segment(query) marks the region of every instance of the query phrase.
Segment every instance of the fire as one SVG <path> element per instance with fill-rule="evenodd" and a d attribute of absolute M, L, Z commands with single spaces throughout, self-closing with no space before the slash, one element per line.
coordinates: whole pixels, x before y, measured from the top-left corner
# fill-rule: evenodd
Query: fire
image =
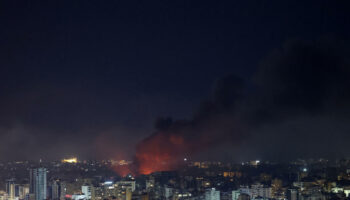
<path fill-rule="evenodd" d="M 203 131 L 196 130 L 198 134 L 192 134 L 194 131 L 190 129 L 169 129 L 164 131 L 158 131 L 143 140 L 137 145 L 135 154 L 132 162 L 126 162 L 122 160 L 128 156 L 123 153 L 123 150 L 118 148 L 113 141 L 115 141 L 113 137 L 103 134 L 98 137 L 96 141 L 96 145 L 100 153 L 104 155 L 109 154 L 116 161 L 111 167 L 116 173 L 123 177 L 129 174 L 134 176 L 142 174 L 147 175 L 159 171 L 168 171 L 177 170 L 187 162 L 187 156 L 190 156 L 209 146 L 213 139 L 205 136 Z M 198 136 L 200 132 L 202 134 Z"/>
<path fill-rule="evenodd" d="M 77 163 L 77 158 L 75 157 L 72 158 L 64 159 L 63 158 L 62 163 Z"/>
<path fill-rule="evenodd" d="M 149 174 L 156 171 L 167 171 L 174 170 L 183 164 L 183 158 L 186 152 L 187 152 L 191 149 L 191 145 L 187 143 L 181 135 L 170 134 L 172 135 L 159 132 L 151 136 L 145 140 L 140 143 L 137 148 L 136 158 L 137 166 L 138 173 L 143 174 Z"/>
<path fill-rule="evenodd" d="M 202 149 L 211 146 L 213 141 L 212 138 L 206 137 L 196 137 L 187 135 L 188 132 L 171 132 L 167 131 L 165 132 L 159 131 L 141 141 L 137 146 L 136 151 L 133 162 L 123 165 L 119 164 L 113 166 L 113 170 L 123 177 L 129 174 L 134 176 L 142 174 L 145 175 L 160 171 L 168 171 L 177 170 L 187 162 L 187 156 L 192 155 L 198 152 Z"/>

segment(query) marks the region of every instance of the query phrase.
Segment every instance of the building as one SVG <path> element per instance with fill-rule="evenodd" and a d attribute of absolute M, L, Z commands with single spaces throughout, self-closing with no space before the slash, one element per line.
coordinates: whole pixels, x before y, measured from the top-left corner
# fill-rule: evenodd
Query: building
<path fill-rule="evenodd" d="M 8 194 L 4 191 L 0 190 L 0 200 L 7 200 L 8 198 Z"/>
<path fill-rule="evenodd" d="M 34 184 L 35 184 L 34 181 L 34 169 L 30 169 L 30 173 L 29 184 L 29 192 L 30 194 L 34 194 L 35 193 Z"/>
<path fill-rule="evenodd" d="M 16 190 L 16 197 L 18 196 L 19 199 L 25 199 L 27 194 L 29 193 L 29 189 L 28 185 L 16 185 L 16 188 L 19 188 L 17 189 Z"/>
<path fill-rule="evenodd" d="M 58 180 L 54 180 L 51 185 L 51 199 L 54 200 L 59 200 L 61 196 L 61 189 L 60 182 Z"/>
<path fill-rule="evenodd" d="M 290 200 L 298 200 L 298 190 L 296 189 L 288 189 L 287 194 L 287 199 Z"/>
<path fill-rule="evenodd" d="M 134 181 L 119 181 L 115 183 L 115 187 L 120 188 L 121 188 L 125 189 L 130 188 L 132 192 L 134 192 L 136 188 L 136 182 Z"/>
<path fill-rule="evenodd" d="M 205 200 L 220 200 L 220 191 L 218 191 L 214 188 L 213 188 L 206 190 L 205 195 Z"/>
<path fill-rule="evenodd" d="M 249 195 L 244 193 L 242 193 L 241 195 L 240 193 L 238 200 L 250 200 L 251 199 Z"/>
<path fill-rule="evenodd" d="M 173 188 L 166 186 L 164 188 L 164 195 L 165 199 L 168 199 L 173 196 L 174 190 Z"/>
<path fill-rule="evenodd" d="M 32 169 L 30 172 L 30 191 L 34 192 L 35 200 L 42 200 L 47 199 L 47 170 L 44 168 L 35 168 L 37 169 Z"/>
<path fill-rule="evenodd" d="M 124 199 L 128 200 L 132 200 L 132 193 L 131 188 L 127 188 L 129 189 L 126 189 L 126 198 Z"/>
<path fill-rule="evenodd" d="M 86 196 L 82 194 L 73 194 L 71 197 L 72 200 L 85 200 L 86 198 Z"/>
<path fill-rule="evenodd" d="M 252 184 L 250 188 L 246 186 L 240 188 L 240 192 L 241 194 L 245 194 L 249 195 L 251 199 L 253 199 L 259 197 L 268 198 L 272 198 L 272 188 L 270 187 L 265 187 L 264 185 L 260 184 Z"/>
<path fill-rule="evenodd" d="M 67 187 L 65 182 L 60 181 L 60 200 L 65 200 L 65 197 L 67 193 Z"/>
<path fill-rule="evenodd" d="M 241 194 L 239 190 L 233 190 L 232 193 L 232 200 L 238 200 L 239 199 L 239 195 Z"/>
<path fill-rule="evenodd" d="M 85 195 L 87 200 L 95 199 L 94 196 L 94 187 L 91 185 L 83 185 L 81 189 L 82 193 Z"/>
<path fill-rule="evenodd" d="M 260 184 L 255 184 L 251 186 L 251 198 L 263 197 L 264 198 L 272 198 L 272 188 L 270 187 L 265 187 L 264 185 Z"/>
<path fill-rule="evenodd" d="M 16 195 L 15 194 L 15 189 L 16 185 L 15 184 L 14 179 L 9 179 L 11 180 L 7 180 L 6 184 L 6 188 L 7 198 L 9 200 L 14 200 Z"/>

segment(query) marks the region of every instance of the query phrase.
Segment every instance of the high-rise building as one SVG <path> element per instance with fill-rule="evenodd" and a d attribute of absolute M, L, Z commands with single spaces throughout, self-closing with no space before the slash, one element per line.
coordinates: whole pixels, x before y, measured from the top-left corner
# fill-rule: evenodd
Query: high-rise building
<path fill-rule="evenodd" d="M 205 200 L 220 200 L 220 191 L 218 191 L 214 188 L 213 188 L 206 190 L 205 195 Z"/>
<path fill-rule="evenodd" d="M 30 173 L 29 186 L 29 192 L 30 194 L 34 194 L 35 193 L 34 184 L 34 169 L 30 169 Z"/>
<path fill-rule="evenodd" d="M 15 185 L 16 187 L 14 179 L 9 179 L 11 180 L 7 180 L 6 185 L 6 192 L 8 196 L 8 200 L 14 200 L 15 198 Z"/>
<path fill-rule="evenodd" d="M 35 200 L 43 200 L 47 199 L 47 170 L 44 168 L 35 168 L 37 169 L 32 169 L 30 172 L 30 190 L 33 194 L 34 192 Z"/>
<path fill-rule="evenodd" d="M 65 200 L 65 198 L 67 190 L 67 186 L 65 182 L 60 181 L 60 200 Z"/>
<path fill-rule="evenodd" d="M 298 190 L 296 189 L 288 189 L 287 194 L 287 199 L 290 200 L 298 200 Z"/>
<path fill-rule="evenodd" d="M 91 185 L 83 185 L 81 189 L 83 194 L 84 194 L 87 200 L 92 200 L 96 199 L 94 197 L 94 187 Z"/>
<path fill-rule="evenodd" d="M 26 195 L 29 193 L 29 189 L 28 185 L 16 185 L 16 197 L 18 197 L 20 199 L 25 199 Z"/>
<path fill-rule="evenodd" d="M 54 180 L 51 185 L 51 199 L 54 200 L 59 200 L 60 198 L 60 184 L 58 180 Z"/>

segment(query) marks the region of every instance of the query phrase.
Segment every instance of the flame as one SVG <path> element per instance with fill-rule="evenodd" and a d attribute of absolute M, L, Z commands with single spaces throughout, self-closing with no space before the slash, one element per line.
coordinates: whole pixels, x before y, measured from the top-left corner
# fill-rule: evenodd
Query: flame
<path fill-rule="evenodd" d="M 117 174 L 123 177 L 130 174 L 134 176 L 142 174 L 147 175 L 159 171 L 170 171 L 177 170 L 187 162 L 187 156 L 190 156 L 204 148 L 208 147 L 213 140 L 212 138 L 207 137 L 200 131 L 201 135 L 188 136 L 189 131 L 168 130 L 166 131 L 159 131 L 142 140 L 137 146 L 133 161 L 127 163 L 123 161 L 127 156 L 123 150 L 118 147 L 115 142 L 115 138 L 107 134 L 102 134 L 96 139 L 95 143 L 101 155 L 108 155 L 116 161 L 112 168 Z"/>
<path fill-rule="evenodd" d="M 183 158 L 186 152 L 187 152 L 191 149 L 191 145 L 185 142 L 184 138 L 180 135 L 171 134 L 173 135 L 164 134 L 160 132 L 150 137 L 139 144 L 137 150 L 136 156 L 137 168 L 139 174 L 149 174 L 156 171 L 167 171 L 174 170 L 183 164 Z"/>

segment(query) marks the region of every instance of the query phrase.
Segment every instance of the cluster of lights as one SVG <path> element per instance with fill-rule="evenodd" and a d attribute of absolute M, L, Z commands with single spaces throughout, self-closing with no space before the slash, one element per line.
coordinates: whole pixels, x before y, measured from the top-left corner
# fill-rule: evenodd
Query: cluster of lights
<path fill-rule="evenodd" d="M 124 160 L 121 160 L 117 162 L 119 163 L 117 164 L 122 165 L 128 165 L 132 162 Z"/>
<path fill-rule="evenodd" d="M 77 158 L 75 157 L 72 158 L 64 159 L 63 158 L 62 163 L 77 163 Z"/>
<path fill-rule="evenodd" d="M 186 193 L 184 194 L 179 194 L 176 196 L 181 197 L 191 197 L 193 195 L 190 193 Z"/>

